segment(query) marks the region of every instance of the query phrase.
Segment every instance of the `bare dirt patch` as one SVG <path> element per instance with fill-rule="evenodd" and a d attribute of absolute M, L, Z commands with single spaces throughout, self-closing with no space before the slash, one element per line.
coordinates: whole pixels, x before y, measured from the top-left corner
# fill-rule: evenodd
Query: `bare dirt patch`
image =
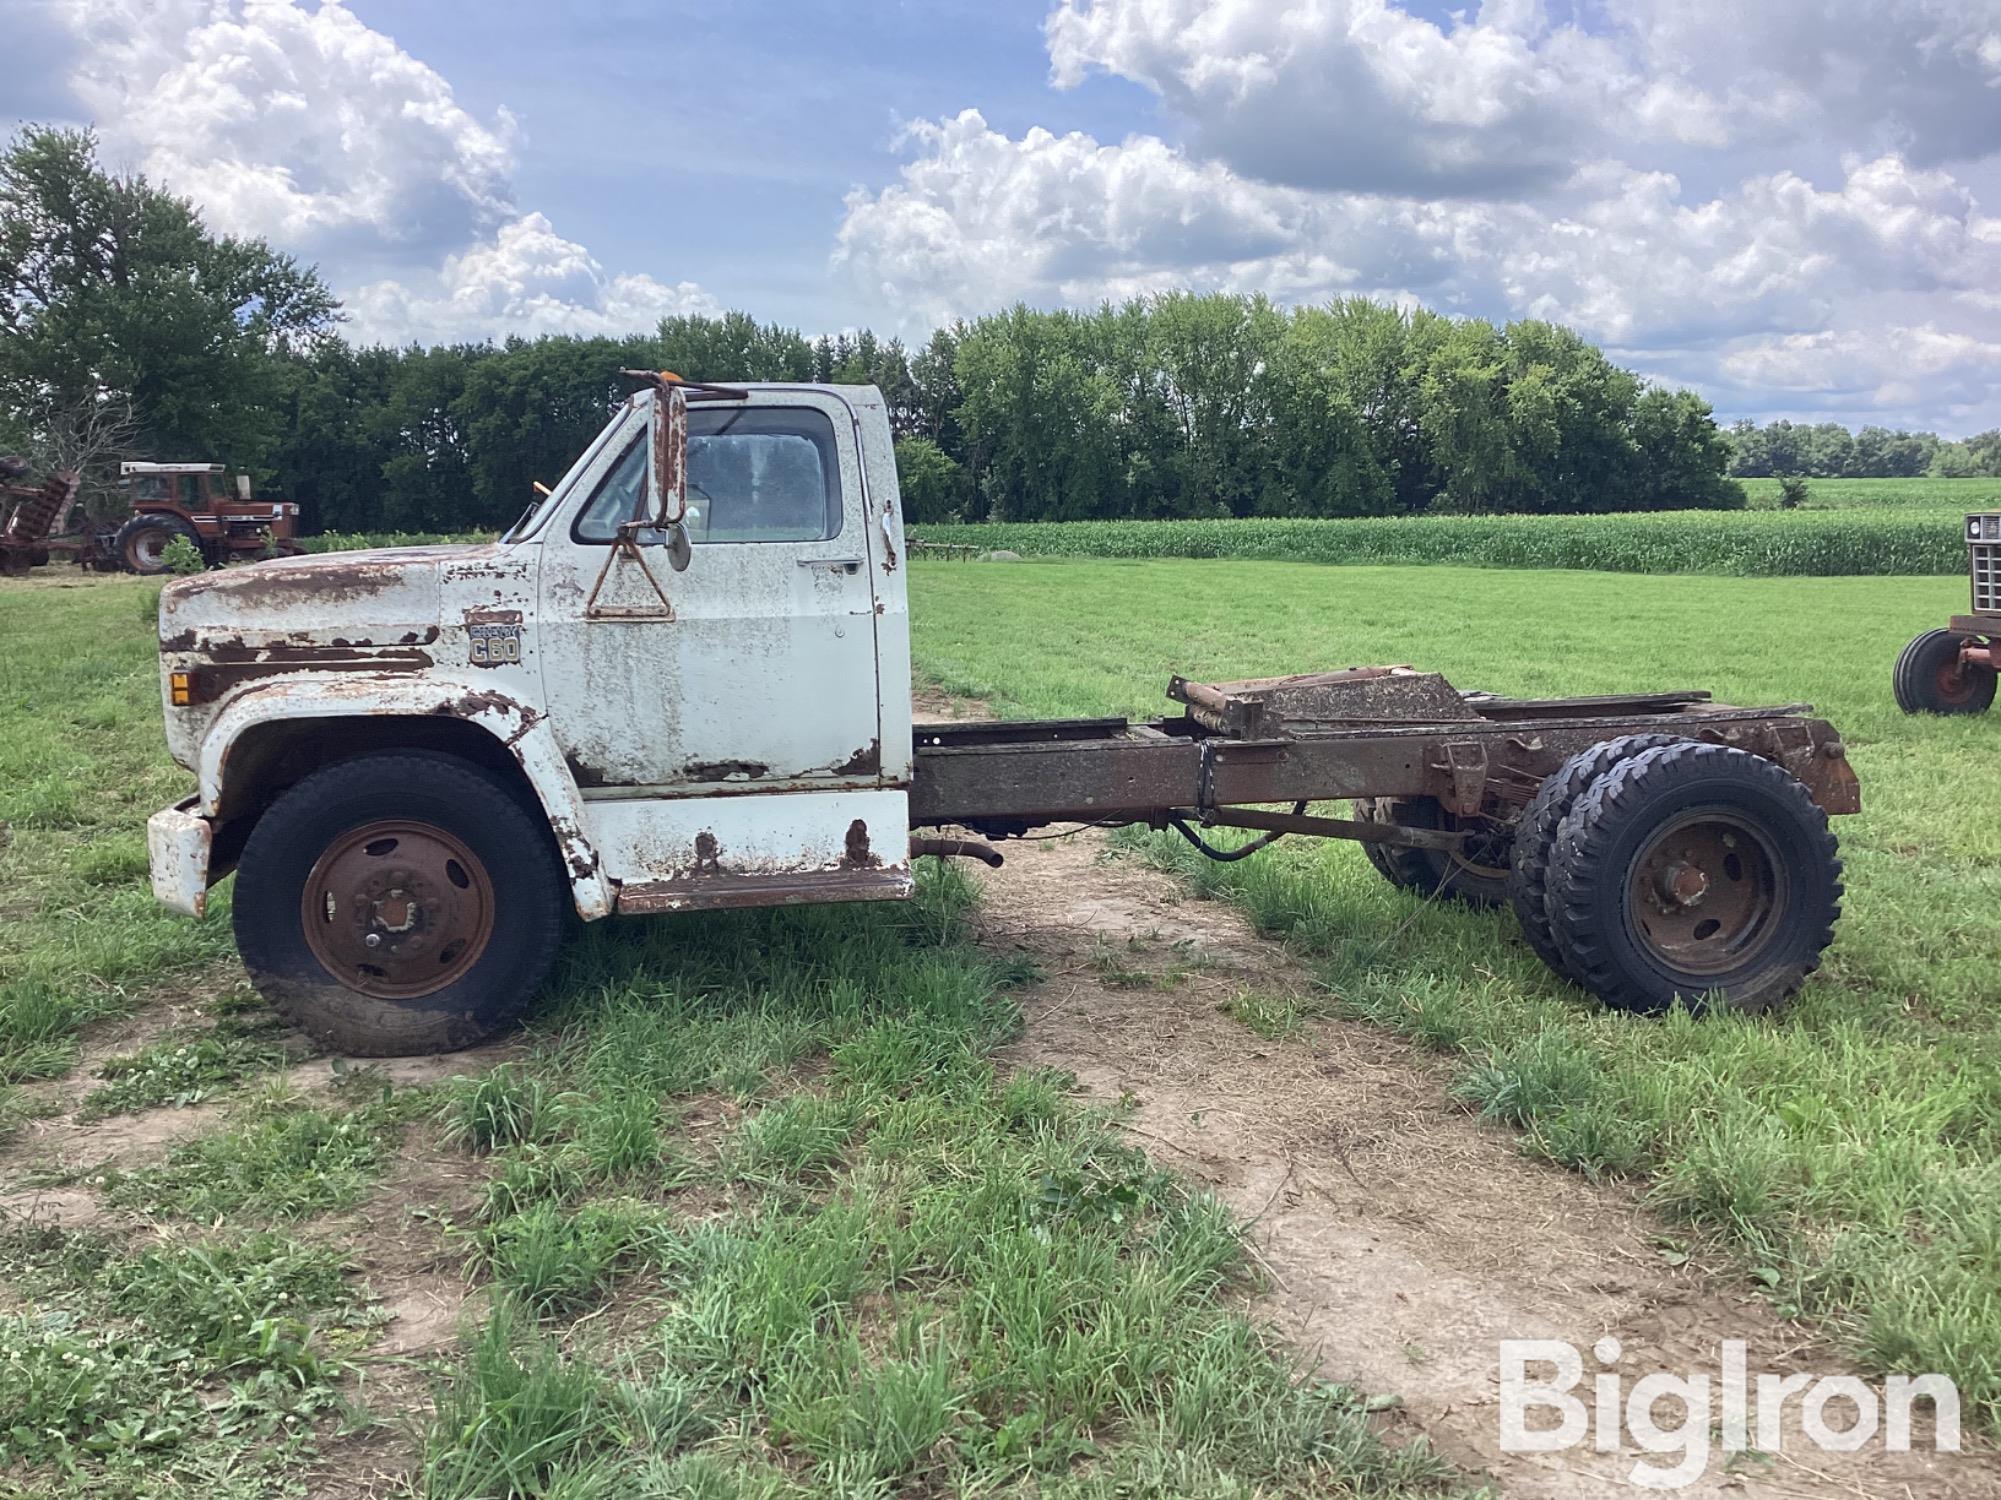
<path fill-rule="evenodd" d="M 320 1456 L 303 1480 L 312 1496 L 353 1497 L 407 1494 L 408 1477 L 421 1459 L 420 1437 L 437 1372 L 456 1357 L 461 1326 L 480 1317 L 484 1298 L 464 1274 L 462 1250 L 445 1231 L 447 1221 L 463 1222 L 477 1203 L 486 1175 L 483 1161 L 442 1145 L 433 1129 L 421 1123 L 409 1129 L 381 1187 L 354 1209 L 288 1226 L 288 1233 L 340 1249 L 367 1286 L 383 1322 L 379 1334 L 359 1356 L 350 1395 L 375 1421 L 348 1433 L 329 1428 L 320 1440 Z M 55 1110 L 29 1122 L 0 1151 L 0 1223 L 19 1218 L 70 1230 L 97 1229 L 120 1235 L 149 1236 L 157 1226 L 105 1207 L 92 1177 L 107 1166 L 128 1169 L 159 1160 L 175 1142 L 221 1128 L 245 1092 L 278 1080 L 308 1097 L 328 1094 L 350 1073 L 363 1067 L 399 1089 L 436 1083 L 458 1074 L 478 1074 L 521 1053 L 518 1039 L 455 1055 L 348 1062 L 312 1055 L 303 1036 L 289 1035 L 289 1048 L 301 1061 L 242 1080 L 236 1089 L 196 1105 L 159 1107 L 96 1119 L 78 1119 L 78 1107 L 96 1085 L 92 1075 L 110 1057 L 136 1050 L 172 1028 L 200 1020 L 207 1007 L 192 997 L 161 998 L 125 1018 L 94 1027 L 70 1076 L 38 1087 Z M 20 1186 L 32 1174 L 58 1185 Z"/>
<path fill-rule="evenodd" d="M 482 1317 L 486 1298 L 465 1273 L 462 1250 L 447 1236 L 446 1221 L 464 1222 L 476 1206 L 486 1174 L 481 1161 L 443 1145 L 430 1128 L 411 1130 L 384 1185 L 354 1210 L 303 1226 L 302 1235 L 339 1247 L 355 1265 L 386 1321 L 380 1334 L 361 1357 L 352 1397 L 375 1417 L 375 1425 L 323 1440 L 318 1460 L 305 1478 L 308 1495 L 331 1499 L 408 1493 L 409 1477 L 421 1461 L 421 1432 L 431 1413 L 434 1381 L 457 1354 L 460 1330 Z M 457 1071 L 473 1071 L 462 1053 Z"/>
<path fill-rule="evenodd" d="M 1012 1060 L 1071 1071 L 1094 1099 L 1125 1102 L 1136 1143 L 1217 1193 L 1251 1224 L 1253 1250 L 1268 1274 L 1272 1323 L 1329 1377 L 1402 1397 L 1409 1415 L 1447 1457 L 1497 1478 L 1508 1495 L 1566 1500 L 1626 1489 L 1640 1449 L 1511 1455 L 1499 1451 L 1497 1358 L 1501 1339 L 1559 1338 L 1584 1351 L 1609 1334 L 1623 1346 L 1616 1368 L 1626 1388 L 1646 1372 L 1714 1373 L 1722 1339 L 1746 1339 L 1751 1372 L 1842 1374 L 1853 1368 L 1802 1326 L 1781 1320 L 1725 1267 L 1670 1266 L 1660 1254 L 1661 1225 L 1630 1191 L 1523 1158 L 1506 1131 L 1485 1125 L 1451 1102 L 1442 1061 L 1364 1022 L 1316 1021 L 1284 1040 L 1265 1040 L 1224 1009 L 1246 994 L 1309 994 L 1312 977 L 1228 906 L 1189 898 L 1179 882 L 1122 860 L 1106 863 L 1102 837 L 1007 845 L 1004 869 L 982 875 L 984 941 L 1028 955 L 1047 977 L 1024 996 L 1028 1028 Z M 1726 1464 L 1718 1452 L 1691 1496 L 1990 1496 L 2001 1491 L 2001 1468 L 1991 1452 L 1931 1456 L 1921 1429 L 1910 1454 L 1821 1452 L 1799 1432 L 1794 1398 L 1781 1455 Z M 1680 1420 L 1672 1402 L 1658 1412 L 1664 1424 Z"/>

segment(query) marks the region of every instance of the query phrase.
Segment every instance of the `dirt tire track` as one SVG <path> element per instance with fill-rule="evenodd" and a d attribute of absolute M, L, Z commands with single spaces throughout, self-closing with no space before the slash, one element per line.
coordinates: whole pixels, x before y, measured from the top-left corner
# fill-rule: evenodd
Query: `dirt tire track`
<path fill-rule="evenodd" d="M 1621 1341 L 1624 1388 L 1648 1371 L 1714 1372 L 1722 1338 L 1747 1339 L 1750 1372 L 1852 1373 L 1852 1364 L 1752 1295 L 1728 1268 L 1669 1267 L 1655 1243 L 1664 1229 L 1631 1191 L 1522 1157 L 1510 1133 L 1482 1123 L 1449 1100 L 1447 1063 L 1364 1022 L 1317 1021 L 1287 1040 L 1266 1041 L 1220 1008 L 1247 990 L 1308 995 L 1312 977 L 1279 944 L 1259 937 L 1233 907 L 1191 898 L 1179 881 L 1126 860 L 1107 861 L 1101 835 L 1006 846 L 1007 866 L 981 875 L 983 941 L 1030 957 L 1047 977 L 1023 995 L 1028 1026 L 1009 1060 L 1070 1071 L 1094 1099 L 1127 1102 L 1137 1145 L 1211 1189 L 1252 1224 L 1251 1242 L 1271 1281 L 1268 1309 L 1274 1325 L 1332 1378 L 1403 1397 L 1409 1414 L 1445 1456 L 1495 1476 L 1506 1495 L 1561 1500 L 1626 1491 L 1639 1450 L 1512 1455 L 1499 1452 L 1497 1346 L 1502 1338 L 1561 1338 L 1585 1352 L 1585 1382 L 1596 1372 L 1589 1346 L 1608 1333 Z M 1687 1496 L 1974 1497 L 2001 1494 L 2001 1468 L 1991 1450 L 1933 1455 L 1921 1427 L 1909 1453 L 1822 1453 L 1799 1433 L 1797 1397 L 1789 1403 L 1782 1455 L 1727 1471 L 1719 1452 Z M 1172 984 L 1139 989 L 1125 969 L 1154 971 Z"/>

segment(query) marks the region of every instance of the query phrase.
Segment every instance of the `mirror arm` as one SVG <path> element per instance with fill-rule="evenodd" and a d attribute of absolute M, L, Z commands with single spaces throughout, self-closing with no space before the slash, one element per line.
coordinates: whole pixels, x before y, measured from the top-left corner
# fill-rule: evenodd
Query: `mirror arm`
<path fill-rule="evenodd" d="M 674 372 L 620 368 L 616 373 L 622 377 L 641 381 L 659 390 L 675 388 L 703 398 L 729 400 L 748 400 L 751 392 L 744 388 L 685 379 Z"/>
<path fill-rule="evenodd" d="M 687 415 L 685 397 L 677 388 L 657 389 L 653 394 L 649 436 L 652 444 L 651 473 L 654 489 L 655 525 L 659 527 L 679 526 L 685 520 L 687 505 L 685 464 L 687 444 Z"/>

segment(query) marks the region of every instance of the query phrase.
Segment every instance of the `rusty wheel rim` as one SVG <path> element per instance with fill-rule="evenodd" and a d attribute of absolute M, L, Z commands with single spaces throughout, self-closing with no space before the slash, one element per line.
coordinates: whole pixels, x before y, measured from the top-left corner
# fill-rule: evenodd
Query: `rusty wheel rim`
<path fill-rule="evenodd" d="M 1939 664 L 1934 675 L 1934 687 L 1939 700 L 1944 704 L 1957 706 L 1970 700 L 1974 692 L 1975 678 L 1956 652 L 1950 659 Z"/>
<path fill-rule="evenodd" d="M 1766 835 L 1749 821 L 1724 809 L 1687 812 L 1658 832 L 1633 861 L 1627 887 L 1628 910 L 1644 945 L 1676 970 L 1694 975 L 1724 975 L 1754 962 L 1779 933 L 1788 896 L 1783 867 Z"/>
<path fill-rule="evenodd" d="M 377 999 L 411 999 L 434 993 L 462 977 L 482 956 L 493 933 L 493 884 L 484 866 L 457 837 L 432 824 L 385 819 L 342 833 L 313 866 L 302 893 L 301 916 L 307 943 L 315 958 L 345 987 Z"/>

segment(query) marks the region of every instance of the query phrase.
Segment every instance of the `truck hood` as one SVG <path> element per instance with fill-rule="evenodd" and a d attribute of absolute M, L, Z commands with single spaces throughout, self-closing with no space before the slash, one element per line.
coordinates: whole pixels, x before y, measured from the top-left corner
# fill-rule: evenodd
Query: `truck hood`
<path fill-rule="evenodd" d="M 267 561 L 175 580 L 162 591 L 159 615 L 161 651 L 201 651 L 218 646 L 237 648 L 284 644 L 350 647 L 409 645 L 435 639 L 440 619 L 441 580 L 448 570 L 487 563 L 503 550 L 494 544 L 364 550 Z"/>

